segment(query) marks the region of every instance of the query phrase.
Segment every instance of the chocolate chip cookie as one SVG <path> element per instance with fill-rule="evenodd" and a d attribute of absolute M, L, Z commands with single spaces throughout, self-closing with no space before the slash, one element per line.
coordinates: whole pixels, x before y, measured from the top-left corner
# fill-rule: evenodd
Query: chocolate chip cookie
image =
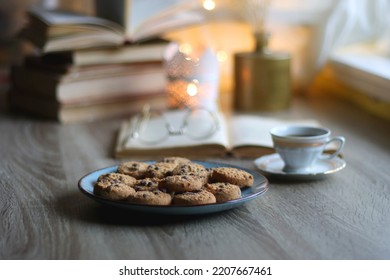
<path fill-rule="evenodd" d="M 130 195 L 134 194 L 136 192 L 132 186 L 136 183 L 136 179 L 130 176 L 124 174 L 116 173 L 107 173 L 109 174 L 104 174 L 99 177 L 94 187 L 94 193 L 102 197 L 112 200 L 124 200 Z"/>
<path fill-rule="evenodd" d="M 191 162 L 191 160 L 183 157 L 166 157 L 162 159 L 159 162 L 173 163 L 177 165 L 179 165 Z"/>
<path fill-rule="evenodd" d="M 177 205 L 196 205 L 209 204 L 216 203 L 216 199 L 215 196 L 211 193 L 205 190 L 198 190 L 200 191 L 191 192 L 187 192 L 179 194 L 175 194 L 172 200 L 172 204 Z"/>
<path fill-rule="evenodd" d="M 216 198 L 216 202 L 219 203 L 228 201 L 240 198 L 241 196 L 241 191 L 239 186 L 224 182 L 216 182 L 218 183 L 205 184 L 204 189 L 212 193 Z"/>
<path fill-rule="evenodd" d="M 141 179 L 137 180 L 133 187 L 136 191 L 150 191 L 157 190 L 159 185 L 160 179 L 156 178 L 143 178 L 145 179 Z"/>
<path fill-rule="evenodd" d="M 159 186 L 160 189 L 164 189 L 168 192 L 181 193 L 189 191 L 196 191 L 201 189 L 203 185 L 203 179 L 199 177 L 191 175 L 172 175 L 174 176 L 169 176 L 165 178 L 160 181 Z"/>
<path fill-rule="evenodd" d="M 163 192 L 159 190 L 155 190 L 153 191 L 140 191 L 136 192 L 128 197 L 127 200 L 128 201 L 132 203 L 138 204 L 149 205 L 170 205 L 171 203 L 172 198 L 170 194 Z"/>
<path fill-rule="evenodd" d="M 253 175 L 243 170 L 235 168 L 229 167 L 218 167 L 216 168 L 212 168 L 211 171 L 209 179 L 210 179 L 210 182 L 225 182 L 237 185 L 241 188 L 245 186 L 249 186 L 253 185 L 254 180 Z"/>
<path fill-rule="evenodd" d="M 197 163 L 191 162 L 179 165 L 172 171 L 174 175 L 187 175 L 196 176 L 202 179 L 204 184 L 207 183 L 209 175 L 209 171 L 202 165 Z"/>
<path fill-rule="evenodd" d="M 161 179 L 167 176 L 173 175 L 172 170 L 176 167 L 176 163 L 157 162 L 158 163 L 150 164 L 147 168 L 145 173 L 145 177 L 152 178 L 157 178 Z"/>
<path fill-rule="evenodd" d="M 137 179 L 145 178 L 145 174 L 149 164 L 145 162 L 129 161 L 128 162 L 124 162 L 118 165 L 118 172 L 124 174 L 129 175 Z"/>

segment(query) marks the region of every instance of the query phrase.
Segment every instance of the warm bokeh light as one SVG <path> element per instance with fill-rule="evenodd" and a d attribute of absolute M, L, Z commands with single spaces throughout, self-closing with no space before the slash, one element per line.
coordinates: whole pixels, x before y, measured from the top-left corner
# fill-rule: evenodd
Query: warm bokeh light
<path fill-rule="evenodd" d="M 180 52 L 186 54 L 186 55 L 190 55 L 191 54 L 193 50 L 191 44 L 186 43 L 182 43 L 181 45 L 180 43 L 179 50 Z"/>
<path fill-rule="evenodd" d="M 194 80 L 188 84 L 187 87 L 187 94 L 190 96 L 196 96 L 198 92 L 198 88 L 197 84 L 200 83 L 196 80 Z"/>
<path fill-rule="evenodd" d="M 223 62 L 227 61 L 228 57 L 228 55 L 226 51 L 224 50 L 218 50 L 216 53 L 217 58 L 219 62 Z"/>
<path fill-rule="evenodd" d="M 215 2 L 212 0 L 204 0 L 203 3 L 204 10 L 205 9 L 209 11 L 214 10 L 216 6 Z"/>

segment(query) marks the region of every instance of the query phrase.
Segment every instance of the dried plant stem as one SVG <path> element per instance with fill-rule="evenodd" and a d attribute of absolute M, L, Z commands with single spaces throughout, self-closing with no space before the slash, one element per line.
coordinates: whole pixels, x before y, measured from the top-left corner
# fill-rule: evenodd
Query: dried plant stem
<path fill-rule="evenodd" d="M 267 38 L 265 30 L 265 24 L 266 16 L 270 2 L 270 0 L 246 0 L 244 1 L 240 1 L 241 5 L 243 5 L 243 14 L 245 19 L 251 27 L 254 37 L 256 43 L 255 46 L 255 52 L 262 52 L 264 48 L 267 44 Z"/>

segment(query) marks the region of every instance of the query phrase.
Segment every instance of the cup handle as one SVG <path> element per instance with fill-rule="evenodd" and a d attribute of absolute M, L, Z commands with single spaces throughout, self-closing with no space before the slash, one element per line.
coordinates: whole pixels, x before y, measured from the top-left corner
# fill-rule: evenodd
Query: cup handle
<path fill-rule="evenodd" d="M 334 153 L 330 154 L 322 154 L 320 158 L 325 160 L 334 158 L 339 155 L 345 143 L 345 138 L 341 136 L 337 136 L 332 138 L 326 143 L 326 146 L 332 142 L 336 141 L 339 142 L 339 145 L 337 149 Z"/>

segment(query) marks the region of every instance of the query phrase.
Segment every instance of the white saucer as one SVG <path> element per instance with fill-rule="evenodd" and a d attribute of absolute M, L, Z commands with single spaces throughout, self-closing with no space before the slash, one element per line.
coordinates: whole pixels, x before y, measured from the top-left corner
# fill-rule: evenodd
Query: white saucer
<path fill-rule="evenodd" d="M 254 160 L 255 165 L 263 174 L 271 176 L 277 176 L 284 179 L 309 180 L 321 179 L 327 176 L 337 172 L 341 170 L 346 166 L 346 162 L 342 158 L 338 157 L 332 159 L 322 160 L 318 160 L 316 164 L 304 171 L 291 173 L 289 172 L 283 171 L 284 163 L 279 154 L 275 153 L 270 155 L 263 156 Z"/>

